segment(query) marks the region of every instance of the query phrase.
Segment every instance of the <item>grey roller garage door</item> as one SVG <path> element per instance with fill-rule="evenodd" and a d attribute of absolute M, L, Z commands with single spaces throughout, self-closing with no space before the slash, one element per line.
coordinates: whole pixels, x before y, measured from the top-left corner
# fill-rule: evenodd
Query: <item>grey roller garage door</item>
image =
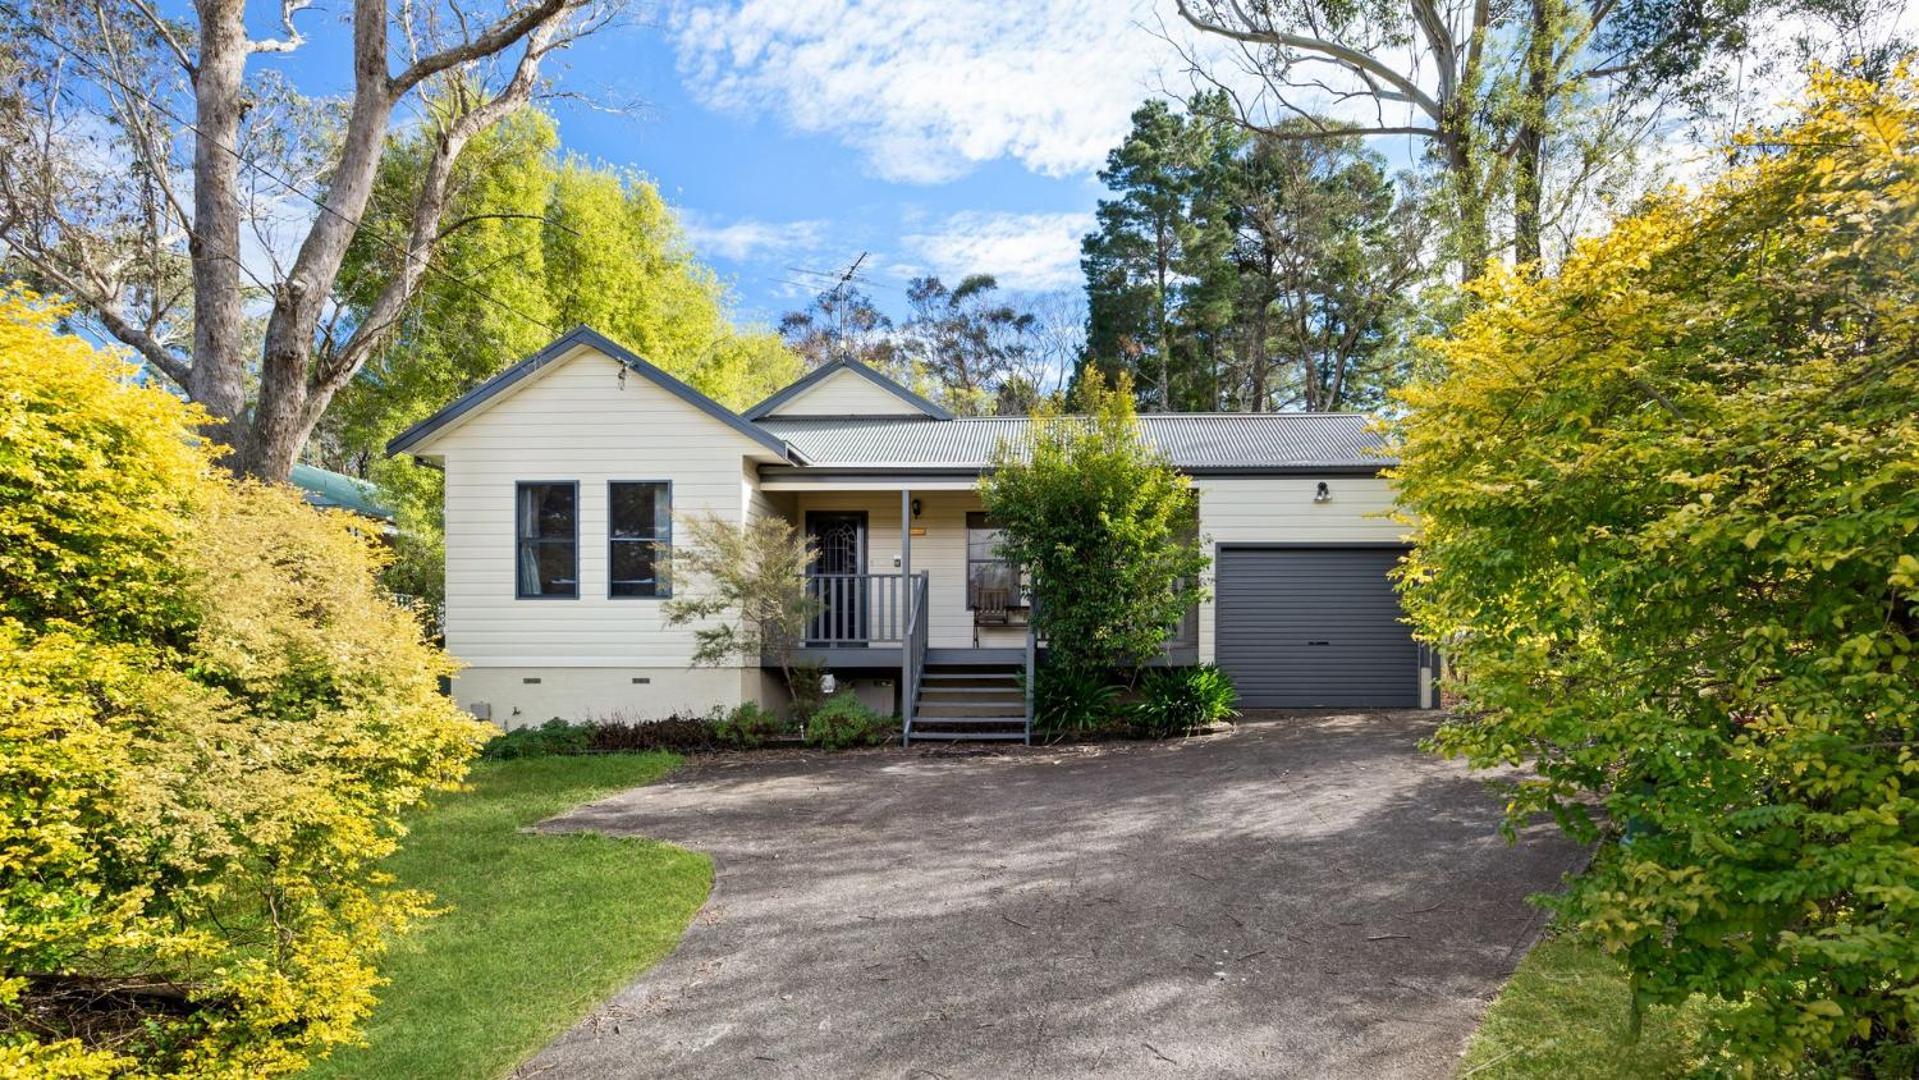
<path fill-rule="evenodd" d="M 1234 678 L 1244 708 L 1327 707 L 1416 707 L 1419 703 L 1418 653 L 1387 575 L 1401 553 L 1392 548 L 1223 548 L 1219 551 L 1216 580 L 1216 659 Z"/>

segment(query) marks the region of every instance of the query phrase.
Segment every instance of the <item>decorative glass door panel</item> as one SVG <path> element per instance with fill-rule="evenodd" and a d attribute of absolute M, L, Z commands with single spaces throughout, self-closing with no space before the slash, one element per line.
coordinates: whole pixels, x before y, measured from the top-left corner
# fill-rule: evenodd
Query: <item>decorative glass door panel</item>
<path fill-rule="evenodd" d="M 810 642 L 824 644 L 865 644 L 868 638 L 868 580 L 866 576 L 867 516 L 865 512 L 809 512 L 806 516 L 806 527 L 817 551 L 809 571 L 809 593 L 818 605 L 807 635 Z"/>

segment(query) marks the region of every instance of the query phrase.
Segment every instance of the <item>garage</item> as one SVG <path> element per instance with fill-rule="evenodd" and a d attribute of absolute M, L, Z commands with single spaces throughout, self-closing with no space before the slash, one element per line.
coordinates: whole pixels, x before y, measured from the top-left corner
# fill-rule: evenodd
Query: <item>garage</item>
<path fill-rule="evenodd" d="M 1397 547 L 1289 547 L 1223 546 L 1218 550 L 1216 584 L 1217 663 L 1234 677 L 1243 708 L 1416 707 L 1420 704 L 1420 655 L 1387 574 L 1403 550 Z"/>

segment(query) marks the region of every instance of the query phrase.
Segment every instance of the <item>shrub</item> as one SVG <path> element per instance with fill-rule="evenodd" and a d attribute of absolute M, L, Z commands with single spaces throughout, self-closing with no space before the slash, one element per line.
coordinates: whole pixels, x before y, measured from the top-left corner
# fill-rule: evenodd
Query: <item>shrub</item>
<path fill-rule="evenodd" d="M 629 752 L 662 751 L 685 753 L 711 751 L 722 745 L 716 734 L 714 720 L 701 717 L 670 717 L 661 720 L 628 722 L 615 720 L 597 722 L 587 726 L 588 737 L 587 750 L 591 752 Z"/>
<path fill-rule="evenodd" d="M 997 555 L 1026 569 L 1037 600 L 1031 617 L 1048 642 L 1049 664 L 1085 672 L 1136 666 L 1157 656 L 1189 607 L 1205 596 L 1194 583 L 1209 564 L 1196 539 L 1196 499 L 1189 479 L 1142 439 L 1127 377 L 1110 388 L 1091 370 L 1078 390 L 1087 416 L 1064 416 L 1048 404 L 1037 409 L 1026 441 L 1002 443 L 995 452 L 995 467 L 980 483 L 984 509 L 1003 529 Z"/>
<path fill-rule="evenodd" d="M 896 720 L 867 707 L 852 693 L 841 693 L 827 698 L 806 722 L 804 733 L 807 744 L 827 749 L 843 749 L 848 747 L 883 743 L 897 728 Z"/>
<path fill-rule="evenodd" d="M 505 760 L 582 753 L 588 748 L 590 733 L 589 728 L 554 718 L 537 727 L 521 727 L 495 735 L 482 747 L 482 757 L 494 760 Z"/>
<path fill-rule="evenodd" d="M 1756 132 L 1741 149 L 1748 162 L 1696 193 L 1670 193 L 1577 250 L 1549 279 L 1495 271 L 1478 286 L 1483 300 L 1405 397 L 1394 482 L 1422 532 L 1401 584 L 1418 635 L 1450 649 L 1462 705 L 1435 743 L 1477 766 L 1526 767 L 1508 803 L 1514 824 L 1546 810 L 1577 838 L 1607 843 L 1557 904 L 1571 927 L 1622 959 L 1632 975 L 1635 1008 L 1703 993 L 1733 1005 L 1713 1012 L 1714 1038 L 1730 1073 L 1843 1075 L 1850 1062 L 1892 1062 L 1919 1042 L 1919 663 L 1913 663 L 1919 621 L 1919 283 L 1919 83 L 1904 69 L 1882 84 L 1816 72 L 1811 103 L 1785 129 Z"/>
<path fill-rule="evenodd" d="M 397 844 L 400 813 L 434 789 L 455 786 L 485 732 L 436 691 L 454 665 L 422 639 L 419 624 L 375 585 L 382 552 L 350 515 L 314 511 L 289 490 L 228 480 L 195 430 L 205 416 L 164 391 L 135 384 L 130 367 L 50 328 L 58 313 L 20 292 L 0 294 L 0 784 L 9 798 L 0 831 L 0 1072 L 257 1077 L 298 1071 L 312 1053 L 349 1039 L 373 1002 L 374 960 L 390 936 L 426 912 L 428 897 L 390 888 L 375 867 Z"/>
<path fill-rule="evenodd" d="M 714 721 L 714 736 L 720 745 L 740 749 L 751 749 L 760 747 L 787 730 L 785 723 L 774 712 L 749 700 Z"/>
<path fill-rule="evenodd" d="M 810 535 L 776 515 L 755 516 L 743 524 L 706 511 L 682 516 L 675 525 L 677 536 L 673 557 L 674 594 L 661 608 L 669 626 L 694 625 L 694 666 L 726 666 L 743 661 L 756 665 L 773 657 L 804 717 L 815 697 L 819 669 L 801 666 L 796 655 L 809 621 L 819 609 L 819 603 L 807 593 L 805 573 L 816 553 Z"/>
<path fill-rule="evenodd" d="M 1110 730 L 1119 718 L 1119 690 L 1108 668 L 1081 670 L 1048 661 L 1039 668 L 1034 692 L 1035 732 L 1048 740 L 1094 735 Z"/>
<path fill-rule="evenodd" d="M 1215 665 L 1147 669 L 1139 685 L 1139 698 L 1128 711 L 1134 733 L 1149 738 L 1166 738 L 1182 735 L 1237 715 L 1235 708 L 1237 694 L 1230 677 Z"/>

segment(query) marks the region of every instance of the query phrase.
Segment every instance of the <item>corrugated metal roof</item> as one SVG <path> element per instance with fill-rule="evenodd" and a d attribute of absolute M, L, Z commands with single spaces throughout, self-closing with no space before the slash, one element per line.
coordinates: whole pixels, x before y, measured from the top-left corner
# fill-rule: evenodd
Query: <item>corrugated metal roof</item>
<path fill-rule="evenodd" d="M 1354 414 L 1300 413 L 1222 414 L 1144 414 L 1139 418 L 1143 436 L 1181 469 L 1252 469 L 1371 468 L 1393 463 L 1378 453 L 1383 441 L 1370 428 L 1370 417 Z M 1030 424 L 1024 416 L 936 420 L 913 418 L 767 418 L 755 422 L 802 453 L 810 467 L 933 467 L 976 468 L 989 464 L 1001 440 L 1023 440 Z"/>
<path fill-rule="evenodd" d="M 289 475 L 289 483 L 302 491 L 304 497 L 310 504 L 324 508 L 342 508 L 390 523 L 394 516 L 392 510 L 380 502 L 375 485 L 365 480 L 303 464 L 294 464 Z"/>

